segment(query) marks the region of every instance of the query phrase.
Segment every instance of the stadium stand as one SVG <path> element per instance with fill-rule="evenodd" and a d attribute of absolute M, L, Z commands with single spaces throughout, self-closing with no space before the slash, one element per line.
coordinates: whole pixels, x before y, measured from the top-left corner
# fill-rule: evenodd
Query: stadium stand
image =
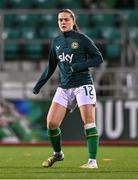
<path fill-rule="evenodd" d="M 25 47 L 25 51 L 27 55 L 27 59 L 28 58 L 32 60 L 42 59 L 43 53 L 43 48 L 42 44 L 26 44 Z"/>
<path fill-rule="evenodd" d="M 7 3 L 8 7 L 11 8 L 16 9 L 20 9 L 24 8 L 24 9 L 28 8 L 32 8 L 32 3 L 33 5 L 32 1 L 33 2 L 32 0 L 26 1 L 28 0 L 8 0 Z"/>
<path fill-rule="evenodd" d="M 135 67 L 137 66 L 136 55 L 138 51 L 138 12 L 134 5 L 133 9 L 127 7 L 121 11 L 121 7 L 118 7 L 117 0 L 109 1 L 102 1 L 80 0 L 75 1 L 73 0 L 26 0 L 0 0 L 0 7 L 1 10 L 0 15 L 1 18 L 0 23 L 0 28 L 1 40 L 2 46 L 0 47 L 1 55 L 0 67 L 7 72 L 11 70 L 20 70 L 23 72 L 27 70 L 40 72 L 43 63 L 46 64 L 48 56 L 48 49 L 51 41 L 53 37 L 57 36 L 59 32 L 57 25 L 57 13 L 58 9 L 63 8 L 70 8 L 74 10 L 77 15 L 77 22 L 79 26 L 81 31 L 85 33 L 93 39 L 101 51 L 104 57 L 106 66 L 106 70 L 111 67 L 126 67 L 130 61 L 134 62 L 129 64 Z M 56 74 L 51 81 L 51 84 L 58 81 Z M 11 61 L 14 67 L 11 68 Z M 31 88 L 32 84 L 30 79 L 30 86 Z M 132 53 L 127 52 L 128 48 L 130 52 Z M 131 56 L 128 54 L 134 54 Z M 100 75 L 102 77 L 108 77 Z"/>
<path fill-rule="evenodd" d="M 38 8 L 41 9 L 47 9 L 51 8 L 52 9 L 53 7 L 54 9 L 57 3 L 57 1 L 55 0 L 49 0 L 51 1 L 47 0 L 35 0 L 34 3 L 34 7 L 38 9 Z"/>

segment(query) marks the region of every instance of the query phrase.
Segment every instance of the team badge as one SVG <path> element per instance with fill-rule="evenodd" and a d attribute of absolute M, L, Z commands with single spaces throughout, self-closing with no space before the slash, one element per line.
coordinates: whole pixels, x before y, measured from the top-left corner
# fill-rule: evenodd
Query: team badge
<path fill-rule="evenodd" d="M 79 46 L 78 42 L 72 42 L 71 47 L 73 49 L 77 49 Z"/>

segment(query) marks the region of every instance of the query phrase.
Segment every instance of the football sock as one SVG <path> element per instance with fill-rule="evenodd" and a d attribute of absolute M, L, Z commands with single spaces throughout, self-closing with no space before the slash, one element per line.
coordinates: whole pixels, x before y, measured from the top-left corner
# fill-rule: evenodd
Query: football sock
<path fill-rule="evenodd" d="M 47 129 L 47 133 L 51 144 L 54 150 L 54 152 L 60 152 L 61 150 L 61 132 L 60 128 L 58 128 L 53 130 Z"/>
<path fill-rule="evenodd" d="M 92 127 L 90 127 L 87 123 L 84 127 L 85 129 L 87 141 L 88 151 L 89 155 L 89 159 L 96 159 L 98 147 L 99 145 L 99 140 L 98 131 L 95 125 L 95 127 L 90 126 Z M 92 123 L 90 124 L 94 124 L 96 123 Z"/>

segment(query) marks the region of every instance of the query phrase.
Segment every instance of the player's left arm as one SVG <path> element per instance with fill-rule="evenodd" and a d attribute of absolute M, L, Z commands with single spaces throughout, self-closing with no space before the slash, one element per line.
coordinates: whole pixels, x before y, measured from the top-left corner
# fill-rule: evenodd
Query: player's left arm
<path fill-rule="evenodd" d="M 96 46 L 95 44 L 89 37 L 85 36 L 83 37 L 83 41 L 85 45 L 85 49 L 87 54 L 89 55 L 90 59 L 86 60 L 88 61 L 73 64 L 71 68 L 72 72 L 76 72 L 81 71 L 87 69 L 91 67 L 95 67 L 102 63 L 103 62 L 103 58 L 99 50 Z"/>

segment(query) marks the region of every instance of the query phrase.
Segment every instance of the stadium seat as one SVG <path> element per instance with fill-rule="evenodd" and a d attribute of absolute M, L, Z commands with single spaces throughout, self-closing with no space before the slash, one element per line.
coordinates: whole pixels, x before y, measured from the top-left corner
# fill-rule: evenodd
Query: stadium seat
<path fill-rule="evenodd" d="M 4 27 L 6 27 L 11 28 L 16 26 L 16 20 L 15 22 L 16 15 L 9 14 L 11 15 L 5 15 L 4 18 Z"/>
<path fill-rule="evenodd" d="M 108 27 L 110 26 L 106 27 L 101 27 L 100 29 L 101 33 L 101 37 L 104 39 L 109 40 L 115 40 L 113 41 L 117 40 L 120 40 L 121 38 L 121 33 L 119 28 L 113 27 Z"/>
<path fill-rule="evenodd" d="M 59 35 L 59 29 L 57 28 L 53 28 L 49 27 L 49 28 L 45 26 L 46 27 L 43 27 L 40 29 L 39 36 L 41 39 L 51 39 Z"/>
<path fill-rule="evenodd" d="M 116 1 L 117 0 L 107 0 L 108 7 L 113 9 L 115 7 Z"/>
<path fill-rule="evenodd" d="M 123 17 L 125 21 L 126 19 L 126 21 L 129 27 L 130 26 L 138 26 L 138 14 L 137 10 L 128 10 L 124 11 Z"/>
<path fill-rule="evenodd" d="M 52 27 L 57 27 L 57 19 L 58 21 L 57 16 L 56 14 L 51 14 L 53 15 L 49 14 L 44 14 L 46 15 L 41 15 L 40 17 L 40 21 L 39 21 L 41 26 Z"/>
<path fill-rule="evenodd" d="M 136 44 L 137 46 L 138 44 L 138 27 L 129 27 L 129 30 L 128 28 L 130 36 Z"/>
<path fill-rule="evenodd" d="M 42 39 L 48 39 L 49 37 L 48 28 L 46 27 L 41 27 L 39 30 L 39 38 Z"/>
<path fill-rule="evenodd" d="M 2 38 L 5 39 L 18 39 L 20 37 L 20 33 L 17 28 L 5 28 L 2 34 Z"/>
<path fill-rule="evenodd" d="M 7 4 L 5 0 L 0 0 L 0 9 L 5 9 L 6 8 Z"/>
<path fill-rule="evenodd" d="M 81 2 L 80 1 L 68 0 L 59 0 L 58 3 L 59 8 L 63 8 L 76 9 L 80 9 L 81 7 Z"/>
<path fill-rule="evenodd" d="M 21 15 L 17 15 L 15 19 L 16 23 L 20 28 L 27 27 L 36 27 L 38 25 L 39 19 L 39 15 L 34 14 L 34 15 L 23 14 Z"/>
<path fill-rule="evenodd" d="M 21 28 L 20 31 L 20 37 L 24 39 L 29 39 L 27 40 L 32 39 L 33 39 L 37 38 L 35 28 L 31 28 L 27 27 L 29 28 L 25 27 L 23 28 Z"/>
<path fill-rule="evenodd" d="M 3 97 L 5 97 L 9 98 L 9 99 L 14 97 L 16 100 L 16 98 L 19 99 L 23 98 L 23 86 L 22 82 L 16 81 L 11 81 L 13 80 L 8 81 L 8 80 L 6 81 L 2 84 L 2 93 Z"/>
<path fill-rule="evenodd" d="M 50 9 L 48 8 L 55 9 L 56 8 L 57 0 L 34 0 L 35 6 L 36 8 L 45 9 Z"/>
<path fill-rule="evenodd" d="M 121 57 L 121 49 L 122 49 L 120 44 L 107 43 L 106 46 L 106 56 L 107 60 L 119 60 Z"/>
<path fill-rule="evenodd" d="M 19 45 L 17 44 L 5 44 L 4 47 L 4 55 L 6 60 L 14 60 L 19 58 Z"/>
<path fill-rule="evenodd" d="M 88 36 L 93 39 L 98 39 L 100 37 L 99 28 L 95 27 L 93 28 L 82 28 L 80 29 L 82 33 L 86 34 Z"/>
<path fill-rule="evenodd" d="M 13 8 L 14 9 L 20 9 L 25 8 L 23 9 L 32 8 L 33 0 L 9 0 L 8 3 L 9 3 L 9 7 Z"/>
<path fill-rule="evenodd" d="M 44 58 L 43 57 L 43 45 L 41 44 L 25 44 L 25 48 L 24 46 L 25 50 L 26 59 L 36 60 Z"/>
<path fill-rule="evenodd" d="M 59 35 L 60 32 L 58 28 L 54 28 L 53 30 L 53 28 L 49 28 L 48 31 L 48 35 L 50 39 L 54 38 Z"/>
<path fill-rule="evenodd" d="M 79 27 L 89 27 L 89 23 L 90 25 L 89 20 L 89 15 L 87 14 L 78 14 L 77 17 L 77 23 Z"/>
<path fill-rule="evenodd" d="M 102 26 L 100 27 L 105 26 L 113 26 L 115 22 L 115 16 L 111 14 L 94 14 L 90 16 L 91 23 L 96 26 Z"/>

